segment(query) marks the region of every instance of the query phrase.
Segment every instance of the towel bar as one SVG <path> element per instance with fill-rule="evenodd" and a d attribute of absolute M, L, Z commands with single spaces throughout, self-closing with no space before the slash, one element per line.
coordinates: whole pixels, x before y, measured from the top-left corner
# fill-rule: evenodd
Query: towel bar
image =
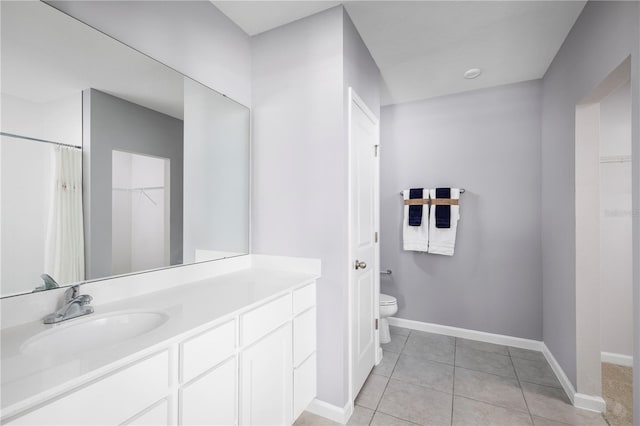
<path fill-rule="evenodd" d="M 464 193 L 467 191 L 463 188 L 460 188 L 459 193 L 460 191 L 460 194 Z M 400 191 L 399 195 L 400 193 L 400 195 L 404 195 L 403 191 Z"/>

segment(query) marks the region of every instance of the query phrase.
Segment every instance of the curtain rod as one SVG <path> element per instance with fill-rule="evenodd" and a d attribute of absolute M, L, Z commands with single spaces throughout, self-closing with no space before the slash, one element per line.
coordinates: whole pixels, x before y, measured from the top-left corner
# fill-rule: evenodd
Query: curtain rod
<path fill-rule="evenodd" d="M 47 143 L 72 148 L 79 149 L 83 149 L 81 148 L 83 147 L 59 142 L 35 138 L 19 135 L 4 132 L 0 132 L 0 135 L 10 137 L 16 138 L 33 141 Z"/>

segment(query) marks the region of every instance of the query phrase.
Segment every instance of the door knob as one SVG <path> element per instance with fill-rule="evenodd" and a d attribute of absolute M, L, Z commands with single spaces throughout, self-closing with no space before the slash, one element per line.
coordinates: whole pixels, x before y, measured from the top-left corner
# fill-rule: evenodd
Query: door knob
<path fill-rule="evenodd" d="M 355 263 L 355 268 L 356 270 L 361 269 L 365 269 L 367 266 L 365 262 L 363 261 L 356 260 Z"/>

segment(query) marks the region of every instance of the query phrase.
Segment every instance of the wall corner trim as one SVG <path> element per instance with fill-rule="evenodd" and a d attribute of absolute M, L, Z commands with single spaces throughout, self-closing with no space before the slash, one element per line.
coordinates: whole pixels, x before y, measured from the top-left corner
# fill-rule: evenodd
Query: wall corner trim
<path fill-rule="evenodd" d="M 577 393 L 573 385 L 547 346 L 543 342 L 543 347 L 542 352 L 559 380 L 565 392 L 575 407 L 592 411 L 601 412 L 606 411 L 606 404 L 602 397 Z"/>
<path fill-rule="evenodd" d="M 353 413 L 354 409 L 353 401 L 350 401 L 343 407 L 336 406 L 315 398 L 305 410 L 314 414 L 328 419 L 341 424 L 346 424 Z"/>

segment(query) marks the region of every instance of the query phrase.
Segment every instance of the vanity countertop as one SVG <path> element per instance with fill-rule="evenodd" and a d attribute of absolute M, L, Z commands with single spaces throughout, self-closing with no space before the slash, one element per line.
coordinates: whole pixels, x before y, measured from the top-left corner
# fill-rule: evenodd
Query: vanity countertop
<path fill-rule="evenodd" d="M 44 325 L 40 320 L 2 330 L 1 335 L 1 397 L 2 417 L 10 416 L 39 401 L 53 396 L 73 386 L 84 383 L 190 336 L 198 333 L 217 323 L 222 322 L 240 312 L 253 307 L 310 283 L 319 278 L 318 274 L 266 268 L 251 267 L 246 269 L 124 300 L 96 306 L 94 314 L 66 321 L 56 325 Z M 29 338 L 54 327 L 68 327 L 94 316 L 124 311 L 129 312 L 157 312 L 167 314 L 169 319 L 157 328 L 145 334 L 122 341 L 115 345 L 94 349 L 87 347 L 73 355 L 54 357 L 46 353 L 31 356 L 23 353 L 21 348 Z"/>

